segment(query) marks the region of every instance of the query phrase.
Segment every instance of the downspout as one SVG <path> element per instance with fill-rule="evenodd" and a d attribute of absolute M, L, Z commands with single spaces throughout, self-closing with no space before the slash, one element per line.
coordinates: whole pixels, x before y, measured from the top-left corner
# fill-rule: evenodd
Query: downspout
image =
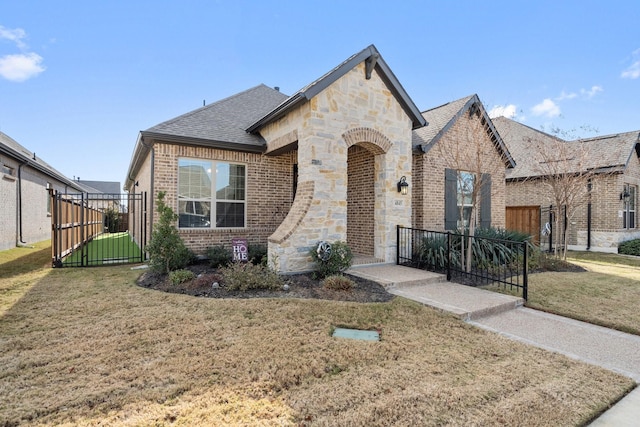
<path fill-rule="evenodd" d="M 23 241 L 23 224 L 22 211 L 23 213 L 22 206 L 22 182 L 21 171 L 23 166 L 28 163 L 25 162 L 20 164 L 18 168 L 18 188 L 17 195 L 18 201 L 17 199 L 18 205 L 18 220 L 19 234 L 19 238 L 17 246 L 24 245 L 28 242 Z"/>
<path fill-rule="evenodd" d="M 589 199 L 587 207 L 587 243 L 586 250 L 589 251 L 591 247 L 591 239 L 592 217 L 592 183 L 590 178 L 587 185 L 588 191 L 588 195 Z"/>

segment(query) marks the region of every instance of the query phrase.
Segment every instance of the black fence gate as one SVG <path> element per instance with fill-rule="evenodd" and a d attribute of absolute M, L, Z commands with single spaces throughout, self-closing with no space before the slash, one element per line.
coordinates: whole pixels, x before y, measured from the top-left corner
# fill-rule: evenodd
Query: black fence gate
<path fill-rule="evenodd" d="M 146 192 L 130 194 L 85 193 L 69 194 L 50 190 L 52 229 L 52 267 L 63 267 L 96 266 L 129 263 L 145 262 L 147 203 Z"/>

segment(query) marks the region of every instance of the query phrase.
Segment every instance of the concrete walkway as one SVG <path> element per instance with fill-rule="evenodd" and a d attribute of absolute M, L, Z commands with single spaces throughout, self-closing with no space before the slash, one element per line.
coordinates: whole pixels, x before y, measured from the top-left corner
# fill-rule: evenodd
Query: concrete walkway
<path fill-rule="evenodd" d="M 476 326 L 524 343 L 562 354 L 577 360 L 609 369 L 640 382 L 640 337 L 523 307 L 523 299 L 449 282 L 442 275 L 407 267 L 385 264 L 352 267 L 347 273 L 375 281 L 385 286 L 390 293 L 416 301 L 439 310 L 451 313 Z M 640 387 L 636 389 L 593 422 L 590 426 L 640 426 Z"/>

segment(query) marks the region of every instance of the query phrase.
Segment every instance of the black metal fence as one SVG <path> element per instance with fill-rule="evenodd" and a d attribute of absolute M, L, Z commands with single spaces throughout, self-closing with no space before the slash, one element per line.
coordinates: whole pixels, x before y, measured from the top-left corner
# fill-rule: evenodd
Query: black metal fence
<path fill-rule="evenodd" d="M 146 239 L 146 193 L 128 194 L 85 193 L 71 194 L 51 191 L 52 245 L 52 267 L 63 267 L 93 266 L 114 264 L 144 262 Z"/>
<path fill-rule="evenodd" d="M 474 286 L 497 284 L 505 288 L 521 290 L 524 300 L 528 298 L 528 282 L 527 261 L 529 246 L 528 242 L 522 242 L 466 235 L 447 232 L 431 231 L 397 226 L 397 264 L 433 271 L 447 275 L 447 280 Z"/>

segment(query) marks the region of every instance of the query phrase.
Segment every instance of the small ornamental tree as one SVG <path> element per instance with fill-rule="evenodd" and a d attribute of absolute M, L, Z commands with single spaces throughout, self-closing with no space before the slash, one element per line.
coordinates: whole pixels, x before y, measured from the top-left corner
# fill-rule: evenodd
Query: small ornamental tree
<path fill-rule="evenodd" d="M 150 241 L 147 246 L 147 250 L 149 254 L 151 269 L 158 272 L 167 273 L 171 271 L 184 268 L 192 258 L 192 253 L 184 244 L 178 233 L 175 223 L 178 217 L 170 207 L 165 204 L 164 200 L 165 192 L 159 192 L 157 198 L 157 209 L 159 216 L 158 222 L 154 227 Z"/>

